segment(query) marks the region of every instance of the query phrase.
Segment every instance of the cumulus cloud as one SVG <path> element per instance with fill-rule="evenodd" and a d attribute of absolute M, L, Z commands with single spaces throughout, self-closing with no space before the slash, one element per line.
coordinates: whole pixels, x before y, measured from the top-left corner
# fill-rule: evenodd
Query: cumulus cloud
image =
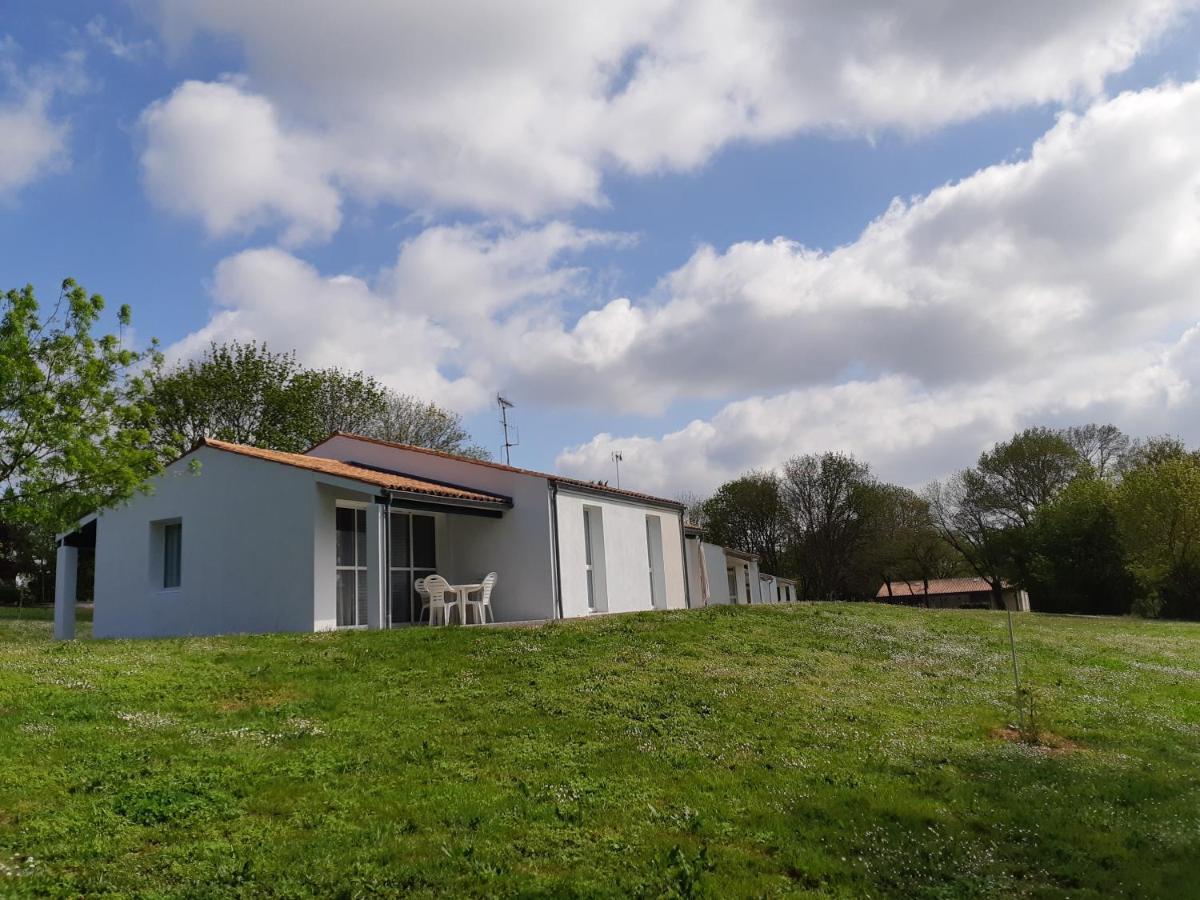
<path fill-rule="evenodd" d="M 1111 419 L 1140 433 L 1171 431 L 1200 440 L 1200 254 L 1200 81 L 1125 94 L 1060 118 L 1022 160 L 996 165 L 920 197 L 894 201 L 854 242 L 825 253 L 783 239 L 701 248 L 646 296 L 587 304 L 597 289 L 575 255 L 599 244 L 619 244 L 628 237 L 581 230 L 561 222 L 537 227 L 432 226 L 403 245 L 395 264 L 372 281 L 322 275 L 283 251 L 253 251 L 221 264 L 216 281 L 217 317 L 189 347 L 215 336 L 253 336 L 298 349 L 308 362 L 362 366 L 394 384 L 467 409 L 476 408 L 501 384 L 525 403 L 652 415 L 700 400 L 719 411 L 673 434 L 604 435 L 562 454 L 560 466 L 579 475 L 607 478 L 611 448 L 624 451 L 623 477 L 647 489 L 706 488 L 749 467 L 775 465 L 794 452 L 838 448 L 858 452 L 887 477 L 913 484 L 944 473 L 1025 423 Z"/>
<path fill-rule="evenodd" d="M 663 278 L 656 294 L 635 306 L 622 299 L 550 334 L 531 334 L 510 360 L 524 387 L 631 411 L 658 412 L 683 395 L 715 398 L 901 372 L 929 384 L 975 383 L 1000 375 L 1034 375 L 1058 361 L 1116 342 L 1124 346 L 1175 333 L 1195 322 L 1200 268 L 1200 113 L 1200 82 L 1122 95 L 1079 114 L 1064 114 L 1024 160 L 994 166 L 908 202 L 897 200 L 852 243 L 825 253 L 783 239 L 735 244 L 723 252 L 704 246 L 683 266 Z"/>
<path fill-rule="evenodd" d="M 284 222 L 283 242 L 293 244 L 330 236 L 341 223 L 340 196 L 331 183 L 320 145 L 281 123 L 272 105 L 266 99 L 246 92 L 236 84 L 188 81 L 179 86 L 169 97 L 148 107 L 140 118 L 146 141 L 140 160 L 145 184 L 155 202 L 174 213 L 198 215 L 212 235 L 246 233 L 265 223 Z"/>
<path fill-rule="evenodd" d="M 715 483 L 749 467 L 777 465 L 791 453 L 834 448 L 849 449 L 876 463 L 886 476 L 910 483 L 943 474 L 1023 424 L 1107 417 L 1141 433 L 1174 432 L 1200 441 L 1200 217 L 1200 82 L 1126 94 L 1077 115 L 1065 115 L 1036 145 L 1028 159 L 989 168 L 909 202 L 897 201 L 852 244 L 824 254 L 784 240 L 738 244 L 721 253 L 707 247 L 662 281 L 659 300 L 634 309 L 622 300 L 538 345 L 540 358 L 528 347 L 519 368 L 533 385 L 548 371 L 563 395 L 652 412 L 682 397 L 753 397 L 728 403 L 713 418 L 664 437 L 599 437 L 562 455 L 560 465 L 579 474 L 602 478 L 613 446 L 625 451 L 627 475 L 659 489 Z M 607 330 L 622 349 L 590 372 L 567 362 L 610 310 L 617 312 Z"/>
<path fill-rule="evenodd" d="M 509 230 L 480 226 L 434 226 L 401 245 L 396 262 L 370 281 L 346 275 L 326 276 L 292 254 L 277 248 L 253 249 L 230 257 L 218 264 L 213 283 L 214 312 L 208 324 L 169 348 L 168 356 L 176 359 L 197 356 L 213 341 L 264 340 L 276 348 L 295 349 L 300 359 L 311 366 L 363 369 L 392 387 L 466 411 L 485 405 L 498 376 L 490 350 L 498 340 L 504 318 L 519 304 L 523 318 L 540 309 L 549 310 L 586 286 L 586 271 L 570 262 L 571 255 L 596 244 L 623 244 L 629 237 L 552 222 L 538 228 Z"/>
<path fill-rule="evenodd" d="M 559 454 L 556 465 L 563 472 L 594 480 L 611 477 L 611 451 L 621 450 L 623 482 L 671 497 L 686 491 L 706 491 L 751 469 L 774 469 L 793 455 L 838 450 L 853 453 L 886 480 L 916 487 L 970 464 L 984 448 L 1031 424 L 1063 425 L 1112 420 L 1136 434 L 1174 433 L 1200 442 L 1200 325 L 1171 346 L 1151 345 L 1089 354 L 1047 365 L 1044 376 L 1027 379 L 994 378 L 977 383 L 931 387 L 910 376 L 893 375 L 830 386 L 806 388 L 731 402 L 707 420 L 696 419 L 680 430 L 660 436 L 617 436 L 605 433 Z"/>
<path fill-rule="evenodd" d="M 597 5 L 518 0 L 501 5 L 467 0 L 434 4 L 394 4 L 383 0 L 259 2 L 204 0 L 192 4 L 159 4 L 160 25 L 168 43 L 178 48 L 199 31 L 231 38 L 243 48 L 248 82 L 239 92 L 194 86 L 162 103 L 148 121 L 148 151 L 169 184 L 189 175 L 188 197 L 172 207 L 197 215 L 214 229 L 240 228 L 278 217 L 308 235 L 336 226 L 330 189 L 422 209 L 466 209 L 496 215 L 531 218 L 603 200 L 603 174 L 614 167 L 638 173 L 699 167 L 731 140 L 774 140 L 811 129 L 869 135 L 882 129 L 924 130 L 998 109 L 1095 97 L 1109 74 L 1122 70 L 1195 0 L 1081 0 L 907 4 L 902 11 L 886 0 L 850 4 L 828 0 L 798 6 L 786 0 L 615 0 Z M 260 144 L 244 167 L 200 165 L 201 159 Z M 187 125 L 166 114 L 175 103 L 198 115 L 200 102 L 222 122 Z M 158 139 L 157 130 L 182 126 L 188 140 Z M 298 188 L 301 198 L 291 202 L 283 184 Z M 265 186 L 242 193 L 249 180 Z"/>

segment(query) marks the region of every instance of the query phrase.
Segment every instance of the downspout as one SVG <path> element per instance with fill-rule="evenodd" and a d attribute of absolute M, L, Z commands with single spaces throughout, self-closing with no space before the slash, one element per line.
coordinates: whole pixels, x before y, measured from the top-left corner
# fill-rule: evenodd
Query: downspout
<path fill-rule="evenodd" d="M 384 569 L 384 595 L 381 599 L 381 630 L 391 630 L 391 606 L 393 594 L 392 569 L 390 562 L 391 540 L 390 536 L 391 524 L 392 492 L 385 487 L 382 494 L 384 510 L 384 527 L 381 532 L 384 545 L 380 554 L 381 563 Z"/>
<path fill-rule="evenodd" d="M 557 496 L 558 490 L 557 483 L 549 480 L 550 493 L 552 548 L 552 562 L 554 570 L 555 611 L 558 619 L 563 619 L 561 588 L 561 575 L 559 543 Z"/>
<path fill-rule="evenodd" d="M 685 591 L 685 608 L 691 608 L 689 568 L 686 540 L 684 533 L 684 513 L 680 511 L 679 518 L 680 527 L 679 531 L 681 544 L 683 568 L 683 576 Z"/>
<path fill-rule="evenodd" d="M 384 547 L 381 556 L 385 564 L 385 577 L 386 595 L 383 599 L 383 608 L 385 615 L 382 628 L 390 630 L 391 622 L 393 595 L 393 579 L 390 555 L 391 551 L 391 497 L 389 493 L 385 510 Z M 411 587 L 410 589 L 410 620 L 411 618 Z"/>

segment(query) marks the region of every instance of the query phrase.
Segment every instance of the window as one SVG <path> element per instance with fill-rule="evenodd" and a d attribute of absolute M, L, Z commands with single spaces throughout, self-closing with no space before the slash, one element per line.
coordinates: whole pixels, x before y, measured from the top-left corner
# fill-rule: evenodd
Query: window
<path fill-rule="evenodd" d="M 602 510 L 598 507 L 585 506 L 583 510 L 584 542 L 584 555 L 588 612 L 602 611 L 606 609 L 606 584 L 605 577 L 603 525 Z"/>
<path fill-rule="evenodd" d="M 182 534 L 182 523 L 177 522 L 163 525 L 163 560 L 162 585 L 164 589 L 180 588 L 181 582 Z"/>
<path fill-rule="evenodd" d="M 389 565 L 391 578 L 390 624 L 400 624 L 415 621 L 420 609 L 414 607 L 414 593 L 413 586 L 416 580 L 436 572 L 436 522 L 433 516 L 392 511 L 391 518 Z"/>
<path fill-rule="evenodd" d="M 738 601 L 738 577 L 736 569 L 732 567 L 727 567 L 727 575 L 729 595 L 729 602 L 735 605 Z"/>
<path fill-rule="evenodd" d="M 592 518 L 590 508 L 584 508 L 584 534 L 585 566 L 587 586 L 587 605 L 589 611 L 595 611 L 595 585 L 591 526 Z"/>
<path fill-rule="evenodd" d="M 341 628 L 367 625 L 367 587 L 368 581 L 366 551 L 366 509 L 338 506 L 336 510 L 336 541 L 337 615 L 336 624 Z"/>

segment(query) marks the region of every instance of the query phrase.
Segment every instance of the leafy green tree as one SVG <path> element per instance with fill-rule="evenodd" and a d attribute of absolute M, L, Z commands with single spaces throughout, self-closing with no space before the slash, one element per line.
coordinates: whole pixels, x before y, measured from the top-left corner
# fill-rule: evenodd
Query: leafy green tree
<path fill-rule="evenodd" d="M 298 417 L 293 426 L 301 443 L 307 448 L 334 432 L 366 433 L 378 430 L 388 411 L 392 395 L 372 377 L 360 372 L 349 372 L 334 368 L 318 370 L 302 370 L 293 375 L 287 386 L 287 405 L 296 408 Z"/>
<path fill-rule="evenodd" d="M 1016 434 L 1010 439 L 981 454 L 976 466 L 976 488 L 982 501 L 989 505 L 994 515 L 1011 526 L 1025 526 L 1030 524 L 1038 509 L 1055 498 L 1082 470 L 1086 462 L 1062 433 L 1043 427 L 1033 427 Z"/>
<path fill-rule="evenodd" d="M 0 323 L 0 522 L 48 531 L 63 528 L 90 511 L 128 497 L 157 469 L 150 432 L 143 425 L 149 419 L 148 381 L 161 361 L 155 344 L 143 355 L 124 346 L 119 334 L 92 335 L 105 305 L 101 295 L 88 293 L 69 278 L 63 284 L 55 309 L 43 320 L 32 286 L 6 293 Z M 130 324 L 130 308 L 121 306 L 116 320 L 123 329 Z"/>
<path fill-rule="evenodd" d="M 294 353 L 271 352 L 265 344 L 236 342 L 214 344 L 198 359 L 184 362 L 155 378 L 151 398 L 154 408 L 153 431 L 162 459 L 175 459 L 205 437 L 300 453 L 337 430 L 487 459 L 487 451 L 472 442 L 458 415 L 428 402 L 390 391 L 369 375 L 337 369 L 307 369 L 298 362 Z"/>
<path fill-rule="evenodd" d="M 1080 477 L 1067 486 L 1054 500 L 1039 509 L 1027 536 L 1030 563 L 1025 577 L 1033 606 L 1040 611 L 1116 615 L 1129 614 L 1138 595 L 1138 584 L 1130 568 L 1117 519 L 1118 488 L 1100 477 Z"/>
<path fill-rule="evenodd" d="M 975 574 L 984 579 L 991 588 L 995 604 L 1002 607 L 1004 584 L 1012 569 L 1012 533 L 1014 526 L 1005 514 L 996 510 L 994 495 L 986 479 L 976 469 L 966 469 L 943 481 L 930 484 L 925 494 L 934 524 L 944 541 L 956 551 Z"/>
<path fill-rule="evenodd" d="M 874 594 L 863 578 L 862 554 L 871 533 L 875 502 L 876 483 L 867 466 L 846 453 L 828 452 L 796 457 L 785 463 L 781 489 L 791 532 L 792 571 L 796 573 L 801 583 L 803 596 L 809 599 L 830 600 L 862 599 Z"/>
<path fill-rule="evenodd" d="M 921 582 L 927 595 L 930 580 L 958 574 L 962 565 L 960 559 L 945 542 L 935 528 L 928 500 L 907 488 L 886 483 L 875 485 L 870 535 L 863 555 L 874 586 L 881 580 L 890 598 L 894 581 Z"/>
<path fill-rule="evenodd" d="M 1120 472 L 1124 474 L 1134 470 L 1154 466 L 1165 461 L 1192 458 L 1200 458 L 1200 451 L 1189 451 L 1185 444 L 1177 438 L 1169 435 L 1164 435 L 1133 441 L 1128 451 L 1121 459 Z"/>
<path fill-rule="evenodd" d="M 154 439 L 163 460 L 170 460 L 188 451 L 203 437 L 296 452 L 305 449 L 312 427 L 304 393 L 292 389 L 292 381 L 302 371 L 293 353 L 271 352 L 265 344 L 236 342 L 213 344 L 199 359 L 189 360 L 159 375 L 153 382 L 151 395 Z"/>
<path fill-rule="evenodd" d="M 40 598 L 53 575 L 54 534 L 65 530 L 86 513 L 129 497 L 158 469 L 150 434 L 143 424 L 150 414 L 147 380 L 161 363 L 155 343 L 144 354 L 125 348 L 119 334 L 93 334 L 106 304 L 70 279 L 63 282 L 56 305 L 44 318 L 32 286 L 5 293 L 0 318 L 0 579 L 13 587 L 19 576 Z M 115 320 L 121 330 L 131 321 L 129 307 L 121 307 Z"/>
<path fill-rule="evenodd" d="M 1116 509 L 1122 540 L 1131 560 L 1131 567 L 1143 589 L 1139 612 L 1173 617 L 1200 618 L 1200 460 L 1187 453 L 1165 457 L 1160 462 L 1141 465 L 1125 474 L 1118 489 Z"/>
<path fill-rule="evenodd" d="M 1022 584 L 1028 579 L 1031 562 L 1029 531 L 1039 510 L 1054 500 L 1077 476 L 1090 470 L 1089 464 L 1062 433 L 1041 426 L 1027 429 L 981 454 L 976 466 L 962 471 L 942 483 L 929 486 L 926 494 L 937 529 L 977 575 L 989 582 L 996 604 L 1001 606 L 1005 580 Z"/>
<path fill-rule="evenodd" d="M 460 415 L 430 402 L 420 400 L 412 396 L 389 391 L 386 395 L 384 407 L 377 421 L 358 432 L 367 436 L 485 460 L 492 456 L 487 449 L 475 443 L 464 426 Z"/>
<path fill-rule="evenodd" d="M 781 496 L 779 479 L 773 472 L 751 472 L 724 484 L 703 504 L 701 512 L 709 540 L 717 544 L 757 554 L 760 559 L 761 571 L 783 575 L 784 552 L 787 535 L 787 519 Z"/>

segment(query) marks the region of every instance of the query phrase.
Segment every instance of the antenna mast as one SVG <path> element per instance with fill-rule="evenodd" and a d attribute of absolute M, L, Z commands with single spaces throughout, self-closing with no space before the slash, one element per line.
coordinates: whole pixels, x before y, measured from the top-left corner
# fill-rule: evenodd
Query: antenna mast
<path fill-rule="evenodd" d="M 516 425 L 510 426 L 507 420 L 507 410 L 515 405 L 498 393 L 496 398 L 498 406 L 500 410 L 502 427 L 504 436 L 504 445 L 505 463 L 511 466 L 510 452 L 510 448 L 519 445 L 519 434 L 516 433 Z M 513 439 L 510 439 L 510 427 L 513 429 L 514 433 Z"/>
<path fill-rule="evenodd" d="M 623 455 L 621 451 L 617 450 L 612 452 L 611 457 L 614 462 L 616 469 L 616 487 L 620 490 L 620 479 L 619 468 L 620 464 L 623 460 Z"/>

